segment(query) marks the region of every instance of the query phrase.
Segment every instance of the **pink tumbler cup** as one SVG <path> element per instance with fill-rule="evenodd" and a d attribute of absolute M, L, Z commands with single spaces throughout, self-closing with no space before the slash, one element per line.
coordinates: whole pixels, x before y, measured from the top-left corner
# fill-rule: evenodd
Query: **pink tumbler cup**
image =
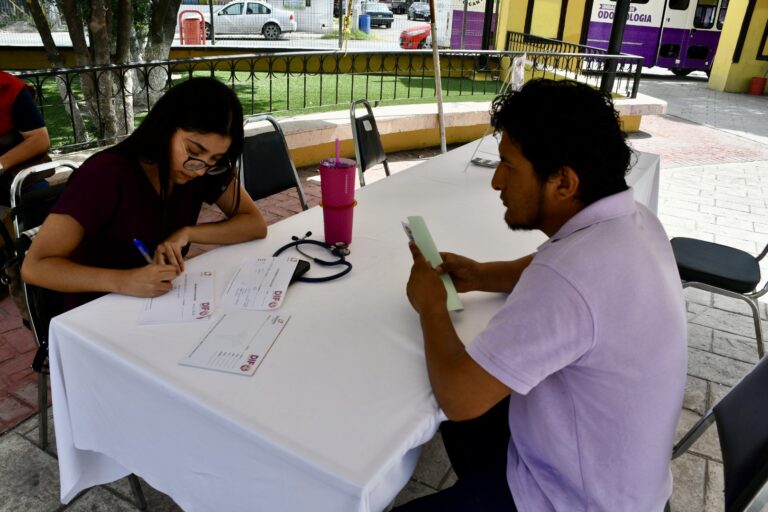
<path fill-rule="evenodd" d="M 346 244 L 351 244 L 352 238 L 353 209 L 356 204 L 354 197 L 356 165 L 354 160 L 343 158 L 331 158 L 320 161 L 321 193 L 324 223 L 325 241 L 331 244 L 342 242 Z"/>

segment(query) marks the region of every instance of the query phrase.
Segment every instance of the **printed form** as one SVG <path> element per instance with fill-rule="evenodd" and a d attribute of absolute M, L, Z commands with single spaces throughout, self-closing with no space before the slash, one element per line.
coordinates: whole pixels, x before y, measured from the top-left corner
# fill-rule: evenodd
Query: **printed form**
<path fill-rule="evenodd" d="M 284 300 L 292 276 L 296 268 L 298 258 L 292 257 L 259 257 L 251 256 L 243 260 L 226 288 L 222 299 L 225 305 L 236 308 L 254 310 L 271 310 L 279 308 Z"/>
<path fill-rule="evenodd" d="M 185 273 L 177 277 L 172 283 L 172 289 L 163 295 L 146 300 L 138 321 L 140 325 L 185 322 L 209 318 L 213 311 L 214 297 L 214 272 L 204 271 L 197 273 Z"/>
<path fill-rule="evenodd" d="M 290 318 L 288 314 L 264 311 L 235 311 L 221 316 L 192 350 L 179 364 L 189 366 L 249 376 L 253 375 L 280 334 Z"/>

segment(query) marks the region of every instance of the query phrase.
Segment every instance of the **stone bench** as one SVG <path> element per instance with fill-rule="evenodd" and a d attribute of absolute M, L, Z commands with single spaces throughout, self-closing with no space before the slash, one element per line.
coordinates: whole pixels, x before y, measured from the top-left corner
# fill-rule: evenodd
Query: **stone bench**
<path fill-rule="evenodd" d="M 336 137 L 340 140 L 341 156 L 355 158 L 349 114 L 349 109 L 336 111 L 316 113 L 280 118 L 279 122 L 285 134 L 294 164 L 298 167 L 315 164 L 323 159 L 334 155 Z M 440 145 L 436 103 L 415 104 L 377 107 L 373 109 L 385 151 L 390 152 L 436 146 Z M 473 141 L 484 135 L 489 128 L 490 114 L 490 101 L 476 102 L 448 102 L 444 104 L 447 144 Z M 667 102 L 638 93 L 638 98 L 619 98 L 614 100 L 615 106 L 621 117 L 624 130 L 628 132 L 638 131 L 642 115 L 660 115 L 666 112 Z M 82 161 L 97 150 L 88 150 L 56 157 Z M 246 128 L 246 134 L 268 128 L 265 122 L 263 128 L 258 123 Z"/>
<path fill-rule="evenodd" d="M 322 158 L 331 157 L 335 152 L 335 139 L 340 139 L 341 156 L 355 158 L 350 121 L 349 110 L 315 113 L 279 119 L 296 167 L 318 163 Z M 435 103 L 374 107 L 374 113 L 385 150 L 389 152 L 435 146 L 440 144 L 438 124 L 437 107 Z M 446 102 L 444 108 L 447 144 L 468 142 L 484 135 L 489 128 L 490 114 L 490 101 L 477 102 Z M 639 94 L 637 98 L 619 98 L 614 100 L 615 106 L 620 115 L 624 130 L 628 132 L 639 131 L 642 115 L 660 115 L 666 112 L 666 101 Z M 262 130 L 257 124 L 246 128 L 246 134 Z"/>

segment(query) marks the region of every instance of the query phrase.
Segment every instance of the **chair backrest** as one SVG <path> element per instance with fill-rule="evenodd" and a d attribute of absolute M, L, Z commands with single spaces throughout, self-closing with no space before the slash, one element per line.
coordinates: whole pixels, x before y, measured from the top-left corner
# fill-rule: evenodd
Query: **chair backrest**
<path fill-rule="evenodd" d="M 78 164 L 67 160 L 49 162 L 24 169 L 15 176 L 11 186 L 11 214 L 13 219 L 14 235 L 17 239 L 26 231 L 40 226 L 63 191 L 70 172 L 77 168 Z M 26 182 L 35 180 L 35 175 L 44 175 L 47 179 L 44 185 L 39 182 L 37 186 L 25 187 L 21 186 Z"/>
<path fill-rule="evenodd" d="M 31 167 L 20 172 L 14 179 L 11 186 L 11 212 L 16 240 L 15 245 L 15 263 L 17 275 L 34 236 L 65 188 L 69 173 L 77 167 L 76 163 L 69 161 L 58 161 Z M 21 282 L 31 329 L 38 347 L 32 366 L 37 372 L 41 371 L 48 355 L 48 328 L 52 317 L 61 312 L 64 294 Z M 21 186 L 27 178 L 36 173 L 44 173 L 49 176 L 44 186 L 29 187 L 25 189 Z M 55 174 L 50 175 L 53 169 Z"/>
<path fill-rule="evenodd" d="M 245 137 L 243 152 L 240 168 L 241 178 L 244 188 L 255 201 L 294 187 L 297 191 L 303 211 L 308 208 L 305 195 L 295 167 L 291 159 L 289 151 L 282 129 L 274 117 L 267 115 L 261 115 L 245 119 L 245 125 L 265 121 L 271 124 L 272 129 L 251 135 Z"/>
<path fill-rule="evenodd" d="M 768 388 L 768 358 L 762 358 L 749 373 L 726 394 L 713 408 L 722 454 L 725 485 L 725 512 L 744 511 L 768 481 L 768 402 L 764 394 Z"/>
<path fill-rule="evenodd" d="M 361 184 L 364 183 L 362 175 L 366 170 L 379 163 L 386 162 L 387 158 L 383 148 L 378 128 L 370 105 L 368 101 L 364 99 L 360 99 L 352 102 L 350 110 L 350 118 L 358 167 L 360 172 Z M 360 117 L 356 117 L 356 109 L 358 105 L 362 105 L 366 110 L 366 114 Z"/>

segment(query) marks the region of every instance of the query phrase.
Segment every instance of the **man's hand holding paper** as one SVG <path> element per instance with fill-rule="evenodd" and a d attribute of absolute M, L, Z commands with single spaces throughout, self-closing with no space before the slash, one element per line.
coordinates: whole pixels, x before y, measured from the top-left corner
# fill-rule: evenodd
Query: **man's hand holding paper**
<path fill-rule="evenodd" d="M 426 309 L 433 307 L 445 308 L 447 300 L 447 293 L 439 274 L 424 257 L 416 244 L 412 241 L 409 245 L 413 258 L 414 262 L 408 282 L 407 287 L 407 295 L 411 304 L 418 314 L 422 314 Z"/>
<path fill-rule="evenodd" d="M 419 253 L 433 268 L 437 268 L 443 261 L 431 236 L 424 220 L 421 216 L 409 216 L 407 225 L 403 223 L 406 232 L 418 248 Z M 459 297 L 449 274 L 443 274 L 439 276 L 443 283 L 446 294 L 446 303 L 448 311 L 460 311 L 464 309 Z M 414 254 L 414 263 L 416 263 L 416 257 Z"/>

